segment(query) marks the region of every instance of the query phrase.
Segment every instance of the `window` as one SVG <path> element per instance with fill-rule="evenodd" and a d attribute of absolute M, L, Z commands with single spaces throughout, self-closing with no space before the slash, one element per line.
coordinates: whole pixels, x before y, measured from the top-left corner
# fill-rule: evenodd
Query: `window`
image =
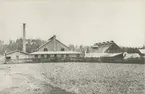
<path fill-rule="evenodd" d="M 77 54 L 77 57 L 80 57 L 80 54 Z"/>
<path fill-rule="evenodd" d="M 16 59 L 19 59 L 19 56 L 16 56 Z"/>
<path fill-rule="evenodd" d="M 46 48 L 44 48 L 44 51 L 48 51 L 48 49 Z"/>
<path fill-rule="evenodd" d="M 44 56 L 42 53 L 41 57 L 43 58 Z"/>
<path fill-rule="evenodd" d="M 66 57 L 69 57 L 68 53 L 67 55 L 66 53 Z"/>
<path fill-rule="evenodd" d="M 64 55 L 64 54 L 62 54 L 61 56 L 63 59 Z"/>
<path fill-rule="evenodd" d="M 38 55 L 35 55 L 35 58 L 38 58 Z"/>
<path fill-rule="evenodd" d="M 65 51 L 65 49 L 63 48 L 61 48 L 61 51 Z"/>
<path fill-rule="evenodd" d="M 54 54 L 54 57 L 57 57 L 57 54 Z"/>
<path fill-rule="evenodd" d="M 51 55 L 47 55 L 47 58 L 51 57 L 49 56 Z"/>
<path fill-rule="evenodd" d="M 11 59 L 11 57 L 6 57 L 6 59 Z"/>

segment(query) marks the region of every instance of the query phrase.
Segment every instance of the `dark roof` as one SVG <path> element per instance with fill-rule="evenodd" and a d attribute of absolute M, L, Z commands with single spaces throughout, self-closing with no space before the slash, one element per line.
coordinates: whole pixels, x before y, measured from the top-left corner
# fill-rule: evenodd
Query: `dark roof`
<path fill-rule="evenodd" d="M 119 47 L 114 41 L 106 41 L 108 42 L 103 42 L 95 43 L 93 47 L 92 45 L 92 48 L 95 48 L 95 52 L 100 53 L 105 53 L 105 51 L 109 49 L 111 46 L 112 45 L 114 44 L 118 46 Z"/>
<path fill-rule="evenodd" d="M 94 46 L 99 46 L 110 45 L 116 42 L 112 41 L 105 41 L 107 42 L 103 42 L 95 43 Z"/>
<path fill-rule="evenodd" d="M 121 47 L 121 48 L 123 52 L 132 53 L 139 53 L 140 54 L 141 53 L 138 48 L 126 47 Z"/>

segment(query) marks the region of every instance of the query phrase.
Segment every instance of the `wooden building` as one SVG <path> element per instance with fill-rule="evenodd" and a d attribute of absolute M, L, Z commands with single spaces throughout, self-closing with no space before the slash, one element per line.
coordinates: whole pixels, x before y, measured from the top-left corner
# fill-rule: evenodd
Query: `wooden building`
<path fill-rule="evenodd" d="M 10 51 L 12 52 L 5 53 L 5 64 L 9 64 L 18 63 L 25 63 L 29 61 L 32 61 L 28 58 L 32 58 L 30 54 L 22 51 L 16 50 L 14 51 Z"/>
<path fill-rule="evenodd" d="M 94 46 L 92 46 L 92 51 L 90 52 L 97 53 L 117 53 L 122 52 L 121 48 L 113 41 L 106 41 L 108 42 L 96 43 L 95 42 Z"/>
<path fill-rule="evenodd" d="M 70 50 L 66 45 L 62 43 L 58 40 L 56 39 L 56 35 L 55 35 L 49 39 L 48 38 L 48 42 L 44 44 L 37 49 L 37 51 L 70 51 Z"/>
<path fill-rule="evenodd" d="M 132 54 L 130 53 L 136 53 L 141 54 L 140 50 L 138 48 L 128 47 L 121 47 L 122 51 L 125 52 Z"/>
<path fill-rule="evenodd" d="M 145 49 L 139 49 L 140 52 L 143 57 L 145 57 Z"/>
<path fill-rule="evenodd" d="M 56 35 L 55 35 L 49 39 L 48 42 L 39 47 L 36 51 L 36 52 L 31 53 L 32 56 L 33 54 L 34 58 L 62 58 L 71 57 L 72 58 L 83 57 L 83 54 L 80 52 L 72 51 L 68 48 L 70 47 L 68 47 L 64 44 L 58 40 L 56 39 Z"/>
<path fill-rule="evenodd" d="M 29 54 L 21 51 L 15 50 L 17 51 L 12 51 L 5 54 L 6 59 L 22 59 L 29 58 Z"/>
<path fill-rule="evenodd" d="M 105 59 L 103 58 L 107 59 L 105 58 L 110 59 L 119 59 L 117 60 L 121 59 L 119 60 L 123 59 L 123 53 L 120 47 L 113 41 L 106 41 L 108 42 L 96 43 L 91 47 L 90 52 L 85 54 L 85 57 L 88 58 L 98 58 L 103 59 L 101 58 Z"/>

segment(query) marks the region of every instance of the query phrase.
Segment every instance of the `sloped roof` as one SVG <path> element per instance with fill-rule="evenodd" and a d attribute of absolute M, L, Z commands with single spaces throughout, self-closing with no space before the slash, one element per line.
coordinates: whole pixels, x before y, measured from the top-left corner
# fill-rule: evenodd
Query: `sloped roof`
<path fill-rule="evenodd" d="M 48 38 L 48 42 L 47 42 L 41 46 L 35 51 L 37 51 L 41 48 L 48 44 L 50 42 L 51 42 L 54 37 L 57 37 L 55 35 L 53 36 L 49 39 Z M 57 41 L 69 49 L 70 48 L 58 40 L 56 38 L 56 42 Z"/>
<path fill-rule="evenodd" d="M 121 47 L 121 48 L 123 52 L 132 53 L 139 53 L 140 54 L 141 53 L 139 49 L 138 48 L 128 47 Z"/>
<path fill-rule="evenodd" d="M 139 49 L 139 51 L 143 54 L 145 54 L 145 49 Z"/>
<path fill-rule="evenodd" d="M 16 50 L 14 51 L 12 51 L 5 54 L 7 55 L 12 54 L 18 52 L 26 55 L 30 55 L 29 54 L 22 51 Z"/>
<path fill-rule="evenodd" d="M 141 56 L 137 53 L 125 53 L 124 55 L 124 59 L 133 58 L 140 58 Z"/>
<path fill-rule="evenodd" d="M 108 49 L 109 49 L 110 46 L 116 43 L 113 41 L 106 41 L 108 42 L 95 43 L 93 47 L 92 45 L 92 48 L 95 48 L 95 52 L 98 53 L 103 53 Z"/>
<path fill-rule="evenodd" d="M 85 57 L 99 57 L 97 58 L 104 57 L 113 57 L 124 53 L 87 53 L 86 52 Z"/>
<path fill-rule="evenodd" d="M 51 40 L 51 37 L 48 41 L 48 42 L 45 43 L 35 50 L 37 51 L 41 48 L 48 44 Z"/>
<path fill-rule="evenodd" d="M 36 51 L 38 52 L 34 52 L 30 54 L 34 55 L 38 54 L 36 55 L 47 54 L 83 54 L 80 52 L 68 51 Z"/>

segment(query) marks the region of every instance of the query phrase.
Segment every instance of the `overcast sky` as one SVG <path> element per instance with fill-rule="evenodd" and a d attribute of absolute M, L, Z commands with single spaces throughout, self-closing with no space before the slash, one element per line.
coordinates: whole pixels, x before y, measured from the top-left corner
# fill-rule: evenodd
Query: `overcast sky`
<path fill-rule="evenodd" d="M 114 40 L 118 45 L 122 46 L 137 47 L 142 46 L 145 42 L 145 4 L 144 0 L 30 0 L 6 0 L 2 1 L 2 0 L 0 2 L 0 40 L 4 40 L 6 43 L 10 39 L 14 40 L 22 36 L 22 24 L 24 21 L 27 25 L 26 31 L 27 38 L 40 38 L 46 40 L 55 34 L 59 40 L 66 44 L 66 45 L 71 44 L 75 44 L 92 45 L 97 42 L 101 42 L 105 41 Z"/>

